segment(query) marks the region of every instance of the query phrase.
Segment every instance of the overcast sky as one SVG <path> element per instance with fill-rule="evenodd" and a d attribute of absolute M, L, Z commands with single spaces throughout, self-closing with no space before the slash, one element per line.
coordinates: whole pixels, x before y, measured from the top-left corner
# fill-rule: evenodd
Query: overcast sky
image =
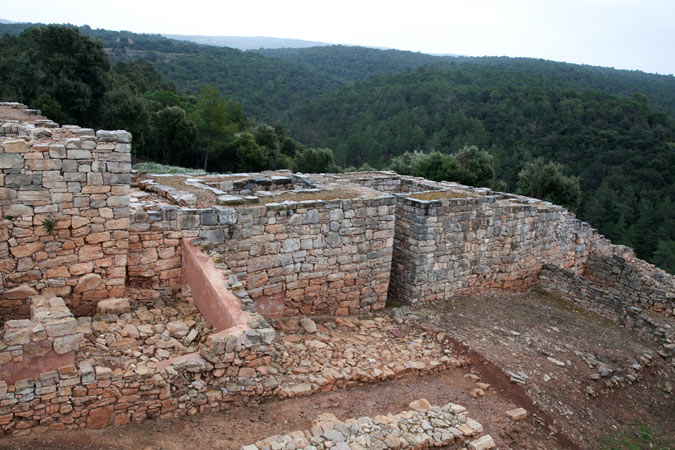
<path fill-rule="evenodd" d="M 365 0 L 263 0 L 178 1 L 120 0 L 32 0 L 28 3 L 18 1 L 6 2 L 0 10 L 0 18 L 16 21 L 63 23 L 144 33 L 188 34 L 293 38 L 334 43 L 386 47 L 430 53 L 450 53 L 476 56 L 489 55 L 523 56 L 668 74 L 675 74 L 675 0 L 404 0 L 373 1 Z"/>

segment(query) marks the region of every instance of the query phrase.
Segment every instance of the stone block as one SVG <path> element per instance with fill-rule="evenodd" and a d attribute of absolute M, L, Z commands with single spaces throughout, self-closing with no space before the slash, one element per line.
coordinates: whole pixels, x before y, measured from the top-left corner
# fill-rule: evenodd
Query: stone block
<path fill-rule="evenodd" d="M 17 258 L 23 258 L 32 255 L 37 252 L 44 248 L 44 244 L 40 242 L 33 242 L 35 243 L 30 243 L 10 248 L 12 255 Z"/>
<path fill-rule="evenodd" d="M 86 426 L 91 429 L 101 429 L 106 427 L 110 421 L 113 411 L 113 406 L 105 406 L 103 407 L 95 408 L 91 410 L 87 417 Z"/>
<path fill-rule="evenodd" d="M 518 408 L 516 409 L 510 410 L 506 412 L 506 415 L 510 418 L 515 421 L 522 420 L 526 418 L 528 414 L 526 410 L 523 408 Z"/>
<path fill-rule="evenodd" d="M 199 215 L 193 214 L 182 214 L 177 217 L 178 223 L 178 227 L 181 229 L 190 229 L 199 227 L 200 223 L 200 219 Z"/>
<path fill-rule="evenodd" d="M 132 143 L 132 135 L 130 132 L 123 130 L 115 130 L 113 131 L 109 130 L 97 130 L 96 133 L 96 142 L 105 142 L 128 143 Z"/>
<path fill-rule="evenodd" d="M 102 280 L 101 276 L 97 274 L 92 273 L 88 273 L 80 278 L 74 290 L 75 293 L 81 293 L 96 290 L 101 286 Z"/>
<path fill-rule="evenodd" d="M 6 330 L 3 340 L 3 343 L 9 346 L 20 345 L 24 345 L 29 343 L 31 334 L 30 328 L 12 328 Z"/>
<path fill-rule="evenodd" d="M 129 173 L 131 169 L 131 164 L 127 162 L 107 162 L 106 165 L 107 171 L 110 173 Z"/>
<path fill-rule="evenodd" d="M 206 210 L 201 213 L 201 224 L 203 225 L 210 226 L 217 225 L 218 223 L 218 216 L 216 212 L 216 210 L 214 210 L 208 209 L 210 210 Z"/>
<path fill-rule="evenodd" d="M 103 173 L 103 181 L 105 185 L 126 184 L 130 184 L 131 178 L 130 174 L 126 173 Z"/>
<path fill-rule="evenodd" d="M 225 225 L 233 225 L 237 223 L 238 215 L 236 210 L 232 207 L 216 206 L 215 208 L 218 214 L 218 219 L 220 224 Z"/>
<path fill-rule="evenodd" d="M 49 148 L 49 157 L 53 159 L 63 159 L 67 157 L 67 154 L 65 146 L 58 144 L 52 144 Z"/>
<path fill-rule="evenodd" d="M 105 315 L 108 314 L 114 314 L 119 315 L 130 311 L 130 303 L 128 298 L 112 298 L 99 301 L 97 305 L 97 313 Z"/>
<path fill-rule="evenodd" d="M 111 196 L 108 198 L 106 203 L 108 207 L 125 207 L 129 206 L 129 196 L 125 195 L 121 196 Z"/>
<path fill-rule="evenodd" d="M 217 229 L 215 230 L 204 230 L 200 231 L 199 236 L 206 239 L 210 242 L 214 244 L 222 244 L 225 239 L 225 234 L 223 229 Z"/>
<path fill-rule="evenodd" d="M 0 169 L 19 169 L 23 168 L 24 164 L 24 157 L 20 154 L 4 153 L 0 153 Z"/>
<path fill-rule="evenodd" d="M 53 344 L 53 348 L 55 353 L 61 355 L 78 349 L 80 340 L 82 335 L 79 333 L 74 334 L 55 338 Z"/>
<path fill-rule="evenodd" d="M 497 447 L 490 435 L 485 435 L 481 437 L 470 442 L 468 446 L 469 450 L 484 450 L 491 449 Z"/>
<path fill-rule="evenodd" d="M 14 189 L 4 187 L 0 187 L 0 200 L 12 200 L 17 198 L 17 191 Z"/>
<path fill-rule="evenodd" d="M 0 299 L 7 300 L 17 300 L 30 298 L 32 296 L 37 294 L 37 291 L 32 287 L 25 283 L 23 284 L 7 290 L 0 294 Z"/>
<path fill-rule="evenodd" d="M 7 140 L 3 142 L 2 146 L 5 153 L 26 153 L 30 150 L 25 140 L 19 139 L 21 140 Z"/>
<path fill-rule="evenodd" d="M 50 320 L 44 323 L 44 326 L 47 332 L 47 334 L 50 338 L 61 337 L 74 334 L 77 332 L 77 320 L 72 317 L 63 318 L 54 320 Z"/>
<path fill-rule="evenodd" d="M 81 380 L 83 384 L 89 384 L 94 382 L 96 378 L 95 379 L 95 374 L 92 364 L 87 361 L 82 361 L 79 363 L 79 367 L 81 375 Z"/>
<path fill-rule="evenodd" d="M 103 174 L 95 172 L 91 172 L 86 174 L 86 181 L 88 185 L 103 185 Z"/>

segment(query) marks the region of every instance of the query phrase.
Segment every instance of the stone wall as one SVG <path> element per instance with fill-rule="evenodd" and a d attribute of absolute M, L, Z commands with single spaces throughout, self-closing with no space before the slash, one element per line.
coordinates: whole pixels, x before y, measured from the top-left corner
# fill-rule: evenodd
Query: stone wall
<path fill-rule="evenodd" d="M 394 230 L 394 197 L 364 199 L 271 203 L 263 206 L 237 207 L 238 219 L 231 229 L 231 238 L 224 241 L 223 250 L 229 265 L 264 314 L 269 316 L 311 314 L 333 314 L 344 315 L 383 308 L 386 300 L 389 278 Z"/>
<path fill-rule="evenodd" d="M 539 275 L 539 283 L 542 288 L 586 309 L 593 311 L 609 319 L 633 330 L 638 334 L 648 339 L 664 343 L 669 342 L 667 332 L 643 314 L 643 310 L 633 305 L 627 297 L 619 296 L 607 291 L 602 287 L 574 273 L 550 264 L 544 264 Z"/>
<path fill-rule="evenodd" d="M 34 428 L 54 430 L 90 428 L 103 428 L 109 425 L 122 425 L 131 422 L 141 422 L 148 418 L 167 418 L 219 411 L 233 405 L 245 404 L 272 390 L 264 387 L 259 373 L 270 364 L 271 342 L 263 342 L 260 334 L 253 336 L 242 333 L 224 332 L 212 336 L 199 353 L 174 358 L 166 367 L 151 369 L 144 366 L 132 370 L 96 365 L 86 360 L 79 361 L 77 365 L 67 365 L 54 370 L 44 371 L 37 377 L 18 380 L 13 385 L 0 380 L 0 429 L 6 434 L 27 434 Z M 273 338 L 273 333 L 264 339 Z"/>
<path fill-rule="evenodd" d="M 0 260 L 0 315 L 1 319 L 28 317 L 27 299 L 36 293 L 51 294 L 63 297 L 76 314 L 90 313 L 99 299 L 124 295 L 124 288 L 128 230 L 128 205 L 131 135 L 123 131 L 95 131 L 78 127 L 40 128 L 32 124 L 12 124 L 3 128 L 5 136 L 0 138 Z"/>
<path fill-rule="evenodd" d="M 174 294 L 181 289 L 181 238 L 201 237 L 220 246 L 230 267 L 263 313 L 270 316 L 332 313 L 344 315 L 358 311 L 369 311 L 384 307 L 388 285 L 394 229 L 394 197 L 385 197 L 369 199 L 287 202 L 234 208 L 223 206 L 200 209 L 183 208 L 169 205 L 133 203 L 130 224 L 127 293 L 131 298 L 141 301 Z"/>
<path fill-rule="evenodd" d="M 534 200 L 496 194 L 470 197 L 450 190 L 447 194 L 440 193 L 438 199 L 426 200 L 400 196 L 397 200 L 395 236 L 390 294 L 398 300 L 410 303 L 439 300 L 456 295 L 467 294 L 493 289 L 523 289 L 537 283 L 537 276 L 543 263 L 548 262 L 578 272 L 582 272 L 586 260 L 594 244 L 603 240 L 589 225 L 582 222 L 561 207 Z"/>
<path fill-rule="evenodd" d="M 78 348 L 81 335 L 77 329 L 77 322 L 61 298 L 57 297 L 35 296 L 30 299 L 31 307 L 31 319 L 9 320 L 4 323 L 4 331 L 0 339 L 0 380 L 11 382 L 36 376 L 44 371 L 53 370 L 63 366 L 73 364 L 74 360 L 74 351 Z"/>
<path fill-rule="evenodd" d="M 182 256 L 181 239 L 203 237 L 213 243 L 221 243 L 231 234 L 230 228 L 237 219 L 237 212 L 231 207 L 218 207 L 202 209 L 181 208 L 171 205 L 163 205 L 152 203 L 145 204 L 133 203 L 130 221 L 129 236 L 127 296 L 138 301 L 152 300 L 164 296 L 173 296 L 182 289 Z"/>
<path fill-rule="evenodd" d="M 584 276 L 613 295 L 620 297 L 625 301 L 641 308 L 650 309 L 668 314 L 675 314 L 675 277 L 649 264 L 634 257 L 633 250 L 619 245 L 619 251 L 613 254 L 591 253 L 584 271 Z"/>

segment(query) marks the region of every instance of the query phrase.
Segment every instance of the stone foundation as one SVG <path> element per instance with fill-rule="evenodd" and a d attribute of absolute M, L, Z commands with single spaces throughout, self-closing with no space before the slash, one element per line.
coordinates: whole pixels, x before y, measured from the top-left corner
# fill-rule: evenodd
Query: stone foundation
<path fill-rule="evenodd" d="M 287 172 L 165 178 L 151 175 L 132 190 L 130 180 L 130 134 L 124 131 L 98 131 L 58 125 L 26 111 L 27 121 L 0 121 L 0 317 L 4 322 L 0 353 L 0 429 L 7 434 L 26 434 L 32 429 L 98 428 L 157 418 L 224 410 L 230 405 L 254 404 L 269 396 L 288 397 L 390 379 L 407 372 L 428 373 L 459 364 L 425 332 L 406 342 L 393 341 L 385 320 L 363 321 L 360 326 L 340 317 L 325 327 L 305 318 L 306 335 L 280 333 L 282 342 L 265 318 L 314 315 L 331 317 L 382 310 L 388 295 L 407 303 L 431 301 L 493 289 L 516 290 L 540 284 L 546 289 L 619 321 L 649 338 L 663 341 L 666 358 L 675 352 L 670 338 L 639 309 L 674 314 L 675 278 L 634 257 L 629 250 L 615 246 L 564 209 L 539 200 L 383 172 L 304 175 Z M 200 320 L 162 322 L 162 299 L 176 296 L 193 303 L 216 331 Z M 344 355 L 360 363 L 353 367 L 340 359 Z M 347 332 L 359 333 L 350 340 L 341 340 Z M 367 341 L 376 354 L 360 348 Z M 15 103 L 2 108 L 21 109 Z"/>
<path fill-rule="evenodd" d="M 313 421 L 311 429 L 293 432 L 283 435 L 275 435 L 250 445 L 244 446 L 240 450 L 257 450 L 290 448 L 307 449 L 311 448 L 343 450 L 394 449 L 408 448 L 413 449 L 423 449 L 453 445 L 458 446 L 469 440 L 468 449 L 488 449 L 496 447 L 490 435 L 484 435 L 476 439 L 483 431 L 483 426 L 469 417 L 465 407 L 450 402 L 442 407 L 431 406 L 425 398 L 410 403 L 410 410 L 397 414 L 379 415 L 373 418 L 363 417 L 341 421 L 331 414 L 323 414 Z"/>
<path fill-rule="evenodd" d="M 613 254 L 608 255 L 595 252 L 591 253 L 584 270 L 584 277 L 590 280 L 595 284 L 604 288 L 607 292 L 641 308 L 649 309 L 670 314 L 675 314 L 675 278 L 661 270 L 634 257 L 633 250 L 619 245 Z"/>
<path fill-rule="evenodd" d="M 585 309 L 593 311 L 634 331 L 646 339 L 662 343 L 668 343 L 670 338 L 667 334 L 666 330 L 662 328 L 643 314 L 643 310 L 633 305 L 631 301 L 626 298 L 612 294 L 593 282 L 574 273 L 546 263 L 539 274 L 540 286 L 545 290 L 560 296 L 574 304 L 580 305 Z"/>
<path fill-rule="evenodd" d="M 439 300 L 453 296 L 494 289 L 524 289 L 537 283 L 537 277 L 543 263 L 547 262 L 581 273 L 586 260 L 594 245 L 603 241 L 597 232 L 560 207 L 542 202 L 497 194 L 480 196 L 467 194 L 461 191 L 448 190 L 446 198 L 441 191 L 438 199 L 424 200 L 409 196 L 399 196 L 397 202 L 395 239 L 390 294 L 397 299 L 409 303 Z"/>

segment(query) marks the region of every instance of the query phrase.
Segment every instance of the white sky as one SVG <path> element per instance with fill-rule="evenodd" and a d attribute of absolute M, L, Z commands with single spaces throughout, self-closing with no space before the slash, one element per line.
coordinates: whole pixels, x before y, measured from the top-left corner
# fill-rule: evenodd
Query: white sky
<path fill-rule="evenodd" d="M 450 53 L 476 56 L 489 55 L 523 56 L 668 74 L 675 74 L 675 0 L 449 0 L 441 1 L 419 0 L 358 1 L 284 0 L 159 1 L 135 0 L 31 0 L 28 5 L 24 2 L 6 2 L 0 10 L 0 18 L 16 21 L 86 24 L 92 27 L 148 33 L 281 37 L 346 44 L 386 47 L 430 53 Z"/>

